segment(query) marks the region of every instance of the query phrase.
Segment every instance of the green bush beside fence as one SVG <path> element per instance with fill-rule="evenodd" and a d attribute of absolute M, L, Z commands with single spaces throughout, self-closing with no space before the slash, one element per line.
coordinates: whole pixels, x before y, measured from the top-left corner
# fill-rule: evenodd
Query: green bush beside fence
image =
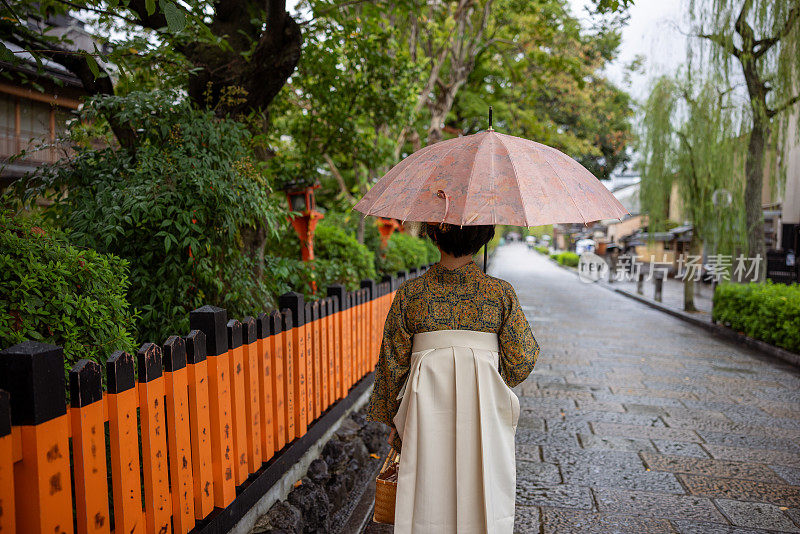
<path fill-rule="evenodd" d="M 321 289 L 335 283 L 341 283 L 351 290 L 357 289 L 361 280 L 376 278 L 373 254 L 365 245 L 361 244 L 345 230 L 339 227 L 328 224 L 323 221 L 318 225 L 315 233 L 314 246 L 316 260 L 317 282 Z"/>
<path fill-rule="evenodd" d="M 377 255 L 376 262 L 379 271 L 383 274 L 393 274 L 399 271 L 415 268 L 439 261 L 439 252 L 435 245 L 426 238 L 421 238 L 402 233 L 393 233 L 390 238 L 386 248 Z"/>
<path fill-rule="evenodd" d="M 277 288 L 274 277 L 256 277 L 258 254 L 246 252 L 257 227 L 268 233 L 285 216 L 284 199 L 270 193 L 270 186 L 254 155 L 249 131 L 240 123 L 215 117 L 214 112 L 193 109 L 188 102 L 167 91 L 96 97 L 85 105 L 82 120 L 100 120 L 99 113 L 112 117 L 136 130 L 139 143 L 135 154 L 123 149 L 80 147 L 73 157 L 56 165 L 42 167 L 27 194 L 35 196 L 57 191 L 57 204 L 47 212 L 68 235 L 72 244 L 119 256 L 129 262 L 130 285 L 126 297 L 141 315 L 137 325 L 140 340 L 162 340 L 175 331 L 188 331 L 190 311 L 208 303 L 222 307 L 235 316 L 250 315 L 263 308 Z"/>
<path fill-rule="evenodd" d="M 64 348 L 66 368 L 70 367 L 81 358 L 88 358 L 103 364 L 114 350 L 136 352 L 133 331 L 135 318 L 125 297 L 128 286 L 128 262 L 113 255 L 102 254 L 90 249 L 80 249 L 71 245 L 57 232 L 37 226 L 37 222 L 0 211 L 0 347 L 5 348 L 30 340 L 60 345 Z"/>
<path fill-rule="evenodd" d="M 562 252 L 550 254 L 550 258 L 556 260 L 559 264 L 570 267 L 577 267 L 579 262 L 580 257 L 578 254 L 571 252 Z"/>
<path fill-rule="evenodd" d="M 718 322 L 750 337 L 764 341 L 795 352 L 800 352 L 800 285 L 796 284 L 788 285 L 776 284 L 769 281 L 762 283 L 737 284 L 727 283 L 717 286 L 713 299 L 713 319 Z"/>

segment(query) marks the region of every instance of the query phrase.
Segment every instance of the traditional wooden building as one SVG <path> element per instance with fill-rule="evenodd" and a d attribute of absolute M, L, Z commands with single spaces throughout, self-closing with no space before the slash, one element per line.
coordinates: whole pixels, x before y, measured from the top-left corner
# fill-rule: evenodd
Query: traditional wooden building
<path fill-rule="evenodd" d="M 74 110 L 78 109 L 86 93 L 80 81 L 60 64 L 41 58 L 40 68 L 32 55 L 13 43 L 2 41 L 23 62 L 14 64 L 0 61 L 0 164 L 0 187 L 6 187 L 13 181 L 45 163 L 53 163 L 70 155 L 68 145 L 58 142 L 65 130 Z M 56 33 L 67 35 L 78 47 L 91 49 L 91 38 L 84 30 L 81 22 L 71 17 L 56 17 L 48 21 Z M 16 156 L 24 152 L 24 157 Z"/>

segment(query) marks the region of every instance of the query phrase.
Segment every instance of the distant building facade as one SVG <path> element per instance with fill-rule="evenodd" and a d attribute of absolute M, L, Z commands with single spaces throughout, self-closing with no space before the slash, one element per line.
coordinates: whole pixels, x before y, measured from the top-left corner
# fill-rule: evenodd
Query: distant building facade
<path fill-rule="evenodd" d="M 20 64 L 0 62 L 0 71 L 4 72 L 0 79 L 0 187 L 5 187 L 15 180 L 43 164 L 55 162 L 71 155 L 68 145 L 56 143 L 63 137 L 68 122 L 86 94 L 80 81 L 60 65 L 42 58 L 42 69 L 38 68 L 33 56 L 12 43 L 4 41 L 4 45 L 24 61 Z M 92 49 L 90 36 L 84 32 L 82 22 L 70 17 L 58 17 L 48 21 L 53 33 L 66 34 L 80 48 Z M 13 158 L 22 151 L 26 152 L 25 158 Z"/>

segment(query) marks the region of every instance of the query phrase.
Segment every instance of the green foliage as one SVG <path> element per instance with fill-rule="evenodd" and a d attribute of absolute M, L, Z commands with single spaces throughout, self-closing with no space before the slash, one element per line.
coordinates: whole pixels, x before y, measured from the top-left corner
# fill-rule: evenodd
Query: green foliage
<path fill-rule="evenodd" d="M 381 245 L 381 238 L 376 218 L 369 216 L 365 218 L 362 214 L 351 209 L 347 209 L 344 211 L 335 211 L 329 210 L 325 212 L 324 223 L 332 226 L 336 226 L 344 230 L 355 239 L 357 237 L 359 225 L 363 219 L 364 225 L 364 236 L 363 243 L 370 251 L 378 251 Z"/>
<path fill-rule="evenodd" d="M 643 211 L 648 214 L 650 231 L 664 231 L 673 222 L 668 220 L 670 199 L 676 186 L 684 218 L 692 221 L 697 237 L 711 245 L 720 253 L 732 253 L 746 242 L 746 229 L 744 223 L 743 159 L 730 156 L 743 151 L 743 143 L 736 122 L 729 112 L 731 95 L 711 80 L 700 83 L 688 74 L 674 78 L 664 77 L 657 80 L 645 105 L 640 150 L 643 156 L 641 163 L 642 178 L 640 194 Z M 718 190 L 730 193 L 731 204 L 727 206 L 714 204 L 714 193 Z"/>
<path fill-rule="evenodd" d="M 322 290 L 332 283 L 344 284 L 350 291 L 358 288 L 362 279 L 376 279 L 376 273 L 373 253 L 344 230 L 336 226 L 327 223 L 323 220 L 317 227 L 314 241 L 315 267 L 319 289 Z"/>
<path fill-rule="evenodd" d="M 532 227 L 527 229 L 527 235 L 531 235 L 539 239 L 540 239 L 546 235 L 553 237 L 553 225 L 545 225 L 541 226 Z"/>
<path fill-rule="evenodd" d="M 596 10 L 600 13 L 606 13 L 623 12 L 634 4 L 634 0 L 593 0 Z"/>
<path fill-rule="evenodd" d="M 358 243 L 355 237 L 355 230 L 344 223 L 346 215 L 328 211 L 316 227 L 314 242 L 315 261 L 305 262 L 300 260 L 300 242 L 295 231 L 288 222 L 283 221 L 277 226 L 275 234 L 269 238 L 266 249 L 270 253 L 265 259 L 268 276 L 273 276 L 284 284 L 282 289 L 273 293 L 277 295 L 290 290 L 303 292 L 309 299 L 314 298 L 310 292 L 310 281 L 315 280 L 319 294 L 324 295 L 328 285 L 341 282 L 351 290 L 359 288 L 360 280 L 376 277 L 373 248 Z M 376 238 L 375 250 L 380 239 Z"/>
<path fill-rule="evenodd" d="M 274 142 L 281 150 L 271 163 L 277 177 L 277 186 L 283 188 L 311 184 L 319 180 L 324 181 L 323 202 L 344 194 L 342 207 L 350 207 L 353 201 L 349 196 L 365 192 L 364 185 L 368 178 L 374 178 L 374 169 L 391 163 L 394 141 L 387 129 L 408 122 L 420 75 L 406 47 L 387 23 L 385 8 L 365 4 L 356 9 L 330 9 L 330 2 L 317 0 L 309 2 L 309 8 L 314 14 L 313 23 L 305 30 L 302 54 L 296 73 L 275 102 L 283 114 L 276 119 L 275 129 L 281 136 Z M 345 183 L 346 194 L 332 176 L 333 171 L 339 173 Z"/>
<path fill-rule="evenodd" d="M 747 123 L 753 120 L 753 113 L 760 115 L 760 121 L 771 122 L 780 118 L 786 127 L 790 124 L 791 108 L 798 109 L 790 104 L 797 94 L 800 83 L 800 64 L 797 60 L 800 55 L 800 19 L 797 15 L 797 3 L 793 1 L 749 0 L 745 2 L 737 0 L 691 0 L 688 5 L 689 20 L 694 24 L 693 32 L 696 38 L 692 44 L 696 62 L 708 70 L 723 75 L 726 85 L 733 86 L 744 83 L 742 63 L 751 65 L 753 74 L 758 76 L 764 86 L 750 88 L 748 98 L 735 100 L 737 111 Z M 749 39 L 742 39 L 743 35 L 749 35 Z M 741 19 L 745 24 L 737 23 Z"/>
<path fill-rule="evenodd" d="M 88 358 L 103 364 L 114 350 L 135 351 L 134 335 L 136 314 L 131 311 L 125 296 L 128 286 L 128 262 L 113 255 L 101 254 L 91 249 L 80 249 L 69 244 L 63 235 L 51 229 L 43 229 L 38 222 L 18 216 L 14 217 L 8 211 L 0 211 L 0 348 L 6 348 L 27 340 L 56 344 L 64 348 L 65 366 L 69 368 L 80 359 Z"/>
<path fill-rule="evenodd" d="M 437 262 L 440 260 L 441 256 L 440 252 L 437 246 L 429 239 L 423 237 L 421 240 L 427 251 L 426 260 L 422 263 L 429 265 Z"/>
<path fill-rule="evenodd" d="M 765 283 L 751 283 L 745 284 L 725 283 L 717 286 L 714 294 L 712 317 L 716 321 L 748 336 L 796 352 L 800 352 L 800 285 L 796 284 L 786 285 L 773 283 L 768 279 Z"/>
<path fill-rule="evenodd" d="M 432 244 L 428 239 L 416 237 L 405 233 L 394 232 L 391 236 L 384 251 L 379 253 L 376 262 L 380 275 L 393 274 L 401 270 L 408 270 L 432 263 L 431 259 L 435 258 L 438 262 L 438 248 L 435 255 L 428 244 Z"/>
<path fill-rule="evenodd" d="M 550 256 L 549 255 L 549 248 L 545 246 L 537 246 L 536 245 L 535 250 L 542 254 Z"/>
<path fill-rule="evenodd" d="M 531 139 L 556 147 L 577 160 L 599 178 L 608 178 L 614 169 L 627 163 L 629 157 L 625 150 L 632 140 L 631 128 L 632 102 L 629 95 L 609 82 L 602 74 L 603 67 L 616 56 L 620 43 L 620 26 L 617 18 L 592 31 L 586 30 L 570 11 L 568 4 L 549 0 L 520 1 L 502 0 L 494 4 L 492 15 L 496 42 L 477 56 L 475 66 L 465 86 L 459 91 L 448 121 L 463 133 L 473 133 L 487 127 L 486 113 L 490 105 L 494 107 L 495 128 L 504 133 Z"/>
<path fill-rule="evenodd" d="M 50 212 L 76 245 L 93 247 L 102 252 L 112 252 L 129 261 L 131 267 L 129 299 L 141 315 L 139 339 L 156 341 L 188 330 L 188 312 L 207 303 L 223 307 L 234 317 L 260 312 L 270 303 L 272 293 L 282 290 L 281 280 L 271 276 L 256 278 L 254 256 L 246 254 L 244 234 L 261 225 L 273 229 L 286 214 L 281 199 L 271 198 L 270 187 L 253 157 L 247 130 L 240 124 L 227 119 L 218 119 L 210 112 L 195 110 L 168 91 L 95 98 L 85 108 L 84 120 L 92 120 L 98 113 L 132 125 L 140 141 L 135 156 L 126 150 L 79 148 L 72 161 L 43 171 L 28 194 L 68 191 L 68 195 L 56 194 L 56 206 Z"/>
<path fill-rule="evenodd" d="M 580 257 L 579 255 L 573 252 L 562 252 L 558 253 L 554 253 L 549 255 L 550 258 L 555 260 L 561 265 L 569 267 L 577 267 L 579 263 Z M 545 248 L 544 246 L 539 248 Z"/>
<path fill-rule="evenodd" d="M 164 16 L 165 26 L 158 28 L 147 28 L 145 22 L 140 26 L 131 23 L 140 17 L 128 9 L 130 2 L 107 2 L 100 0 L 78 0 L 67 2 L 56 0 L 45 0 L 37 2 L 13 2 L 0 4 L 0 31 L 16 44 L 24 47 L 36 61 L 35 66 L 39 72 L 46 72 L 46 62 L 58 62 L 77 70 L 83 60 L 91 73 L 90 84 L 107 77 L 106 65 L 113 64 L 117 94 L 123 94 L 136 88 L 173 87 L 186 83 L 191 65 L 178 50 L 187 42 L 220 45 L 220 40 L 211 34 L 203 19 L 204 6 L 194 1 L 177 3 L 169 0 L 147 1 L 146 15 Z M 71 32 L 54 31 L 47 25 L 29 25 L 16 20 L 52 20 L 64 16 L 75 16 L 76 11 L 80 11 L 80 20 L 89 22 L 87 30 L 94 33 L 96 44 L 93 49 L 76 51 L 75 34 Z M 11 63 L 26 64 L 25 71 L 32 67 L 24 55 L 12 54 Z M 37 77 L 23 77 L 24 82 L 42 90 Z"/>

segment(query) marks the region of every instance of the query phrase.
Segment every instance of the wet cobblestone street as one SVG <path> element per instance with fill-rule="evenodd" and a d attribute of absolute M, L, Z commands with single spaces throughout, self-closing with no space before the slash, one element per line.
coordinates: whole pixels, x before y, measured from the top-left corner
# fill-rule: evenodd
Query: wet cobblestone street
<path fill-rule="evenodd" d="M 597 285 L 581 283 L 576 276 L 519 243 L 498 248 L 490 272 L 513 283 L 542 351 L 533 375 L 516 389 L 522 406 L 517 436 L 517 532 L 634 533 L 738 534 L 772 532 L 800 532 L 800 373 L 790 366 L 711 335 L 706 331 Z"/>

